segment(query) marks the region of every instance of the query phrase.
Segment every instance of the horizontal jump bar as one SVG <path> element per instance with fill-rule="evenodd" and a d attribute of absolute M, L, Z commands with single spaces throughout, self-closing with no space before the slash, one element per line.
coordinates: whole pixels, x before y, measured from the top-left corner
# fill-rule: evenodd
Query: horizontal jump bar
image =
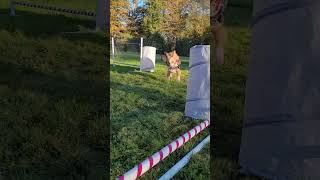
<path fill-rule="evenodd" d="M 30 7 L 34 8 L 43 9 L 54 11 L 56 11 L 60 12 L 73 14 L 87 16 L 95 17 L 96 15 L 96 13 L 88 11 L 82 10 L 73 9 L 60 7 L 46 5 L 42 4 L 26 2 L 13 1 L 12 3 L 15 5 L 20 6 Z"/>

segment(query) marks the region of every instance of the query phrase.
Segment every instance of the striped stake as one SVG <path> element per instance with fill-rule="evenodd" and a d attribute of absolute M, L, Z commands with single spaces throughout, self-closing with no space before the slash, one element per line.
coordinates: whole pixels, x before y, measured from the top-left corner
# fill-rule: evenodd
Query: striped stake
<path fill-rule="evenodd" d="M 166 146 L 159 151 L 154 154 L 143 161 L 127 172 L 123 175 L 117 178 L 117 180 L 134 180 L 140 177 L 141 176 L 157 164 L 163 160 L 176 150 L 186 143 L 187 142 L 192 138 L 198 134 L 210 125 L 210 121 L 209 120 L 205 120 L 205 121 L 201 123 L 195 127 Z"/>

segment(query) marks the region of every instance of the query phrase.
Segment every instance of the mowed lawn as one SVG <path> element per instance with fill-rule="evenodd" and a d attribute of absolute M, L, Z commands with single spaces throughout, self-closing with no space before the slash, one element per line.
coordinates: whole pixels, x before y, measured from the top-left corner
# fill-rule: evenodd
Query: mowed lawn
<path fill-rule="evenodd" d="M 212 100 L 214 121 L 212 126 L 213 130 L 213 148 L 210 150 L 213 155 L 212 160 L 211 179 L 218 180 L 258 180 L 258 178 L 244 176 L 240 174 L 238 163 L 238 160 L 240 148 L 242 127 L 242 121 L 244 117 L 245 83 L 246 83 L 247 64 L 250 56 L 250 44 L 251 32 L 250 27 L 252 11 L 250 5 L 250 1 L 230 1 L 235 5 L 227 8 L 225 18 L 226 28 L 228 35 L 225 53 L 225 64 L 221 66 L 213 66 L 212 73 L 212 80 L 213 96 Z"/>
<path fill-rule="evenodd" d="M 110 83 L 111 87 L 110 93 L 111 103 L 111 153 L 110 157 L 111 161 L 111 180 L 121 175 L 132 168 L 138 163 L 159 150 L 201 122 L 201 121 L 192 120 L 184 116 L 184 112 L 188 74 L 188 58 L 183 58 L 182 69 L 182 81 L 179 83 L 174 80 L 170 82 L 166 80 L 166 66 L 161 60 L 159 55 L 156 61 L 156 69 L 154 73 L 140 72 L 138 67 L 127 65 L 126 64 L 139 65 L 139 54 L 126 52 L 121 54 L 122 62 L 127 64 L 116 63 L 115 66 L 111 65 Z M 159 178 L 185 155 L 196 145 L 202 141 L 210 132 L 206 129 L 168 157 L 141 177 L 146 180 Z M 210 176 L 209 151 L 209 144 L 200 153 L 193 157 L 188 165 L 173 178 L 175 179 L 202 179 L 207 180 Z"/>
<path fill-rule="evenodd" d="M 0 179 L 40 180 L 45 179 L 81 179 L 107 179 L 107 173 L 106 167 L 107 161 L 106 154 L 109 147 L 107 142 L 108 124 L 106 112 L 108 108 L 107 103 L 107 60 L 104 56 L 107 50 L 107 41 L 104 34 L 100 33 L 68 34 L 62 33 L 78 31 L 80 25 L 87 29 L 95 29 L 95 20 L 86 18 L 66 16 L 61 14 L 46 12 L 37 13 L 37 10 L 28 8 L 18 8 L 16 17 L 8 17 L 7 1 L 1 0 L 0 13 L 0 142 Z M 78 0 L 75 5 L 87 9 L 86 1 Z M 57 1 L 63 6 L 63 1 Z M 55 1 L 43 1 L 50 3 Z M 95 2 L 91 2 L 93 8 Z"/>

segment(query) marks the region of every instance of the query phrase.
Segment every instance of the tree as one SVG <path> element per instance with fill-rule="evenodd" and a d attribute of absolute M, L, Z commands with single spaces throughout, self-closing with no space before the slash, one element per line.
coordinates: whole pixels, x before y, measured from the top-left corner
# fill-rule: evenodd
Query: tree
<path fill-rule="evenodd" d="M 211 33 L 210 30 L 210 16 L 209 1 L 207 1 L 207 4 L 203 2 L 205 0 L 201 0 L 203 1 L 197 2 L 195 1 L 191 2 L 188 14 L 188 16 L 186 19 L 185 31 L 183 31 L 183 36 L 186 37 L 191 37 L 197 39 L 202 38 L 206 38 L 207 35 Z"/>
<path fill-rule="evenodd" d="M 134 36 L 141 36 L 144 32 L 144 28 L 143 23 L 146 13 L 146 7 L 144 6 L 138 6 L 130 10 L 129 15 L 129 20 L 128 27 L 127 27 L 130 32 L 131 35 Z"/>
<path fill-rule="evenodd" d="M 186 10 L 190 2 L 190 0 L 174 0 L 176 1 L 168 0 L 164 0 L 165 4 L 165 9 L 164 14 L 165 12 L 165 17 L 163 23 L 163 27 L 165 31 L 167 38 L 172 39 L 178 38 L 180 34 L 185 28 L 187 14 Z"/>
<path fill-rule="evenodd" d="M 184 41 L 190 44 L 197 44 L 207 42 L 209 37 L 211 36 L 210 31 L 210 0 L 119 0 L 111 1 L 111 35 L 117 37 L 127 38 L 143 36 L 148 38 L 148 44 L 157 46 L 161 45 L 170 46 L 170 44 L 175 47 L 176 40 Z"/>
<path fill-rule="evenodd" d="M 111 0 L 110 7 L 110 33 L 112 37 L 121 38 L 123 38 L 127 32 L 127 26 L 129 17 L 128 17 L 130 5 L 128 0 Z"/>
<path fill-rule="evenodd" d="M 160 32 L 164 29 L 162 28 L 164 17 L 163 11 L 164 9 L 164 5 L 163 0 L 150 0 L 146 2 L 146 10 L 145 15 L 143 20 L 143 24 L 144 32 L 149 35 Z"/>

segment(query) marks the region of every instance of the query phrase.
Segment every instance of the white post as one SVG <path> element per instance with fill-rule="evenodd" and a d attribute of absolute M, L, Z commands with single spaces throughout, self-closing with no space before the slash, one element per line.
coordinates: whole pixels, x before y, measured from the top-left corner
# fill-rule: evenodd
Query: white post
<path fill-rule="evenodd" d="M 163 175 L 157 180 L 167 180 L 171 179 L 190 161 L 191 157 L 201 151 L 206 144 L 210 142 L 210 135 L 209 135 L 200 143 L 194 148 L 186 155 L 177 163 L 169 170 Z"/>
<path fill-rule="evenodd" d="M 114 37 L 112 37 L 112 61 L 114 67 L 115 65 L 115 54 L 114 41 Z"/>
<path fill-rule="evenodd" d="M 9 15 L 11 16 L 15 16 L 15 8 L 13 2 L 13 0 L 9 0 Z"/>
<path fill-rule="evenodd" d="M 109 16 L 110 12 L 109 8 L 110 4 L 110 0 L 97 0 L 96 15 L 96 28 L 97 30 L 108 31 L 109 27 Z"/>
<path fill-rule="evenodd" d="M 141 61 L 143 54 L 143 37 L 141 37 L 140 48 L 140 61 Z"/>

